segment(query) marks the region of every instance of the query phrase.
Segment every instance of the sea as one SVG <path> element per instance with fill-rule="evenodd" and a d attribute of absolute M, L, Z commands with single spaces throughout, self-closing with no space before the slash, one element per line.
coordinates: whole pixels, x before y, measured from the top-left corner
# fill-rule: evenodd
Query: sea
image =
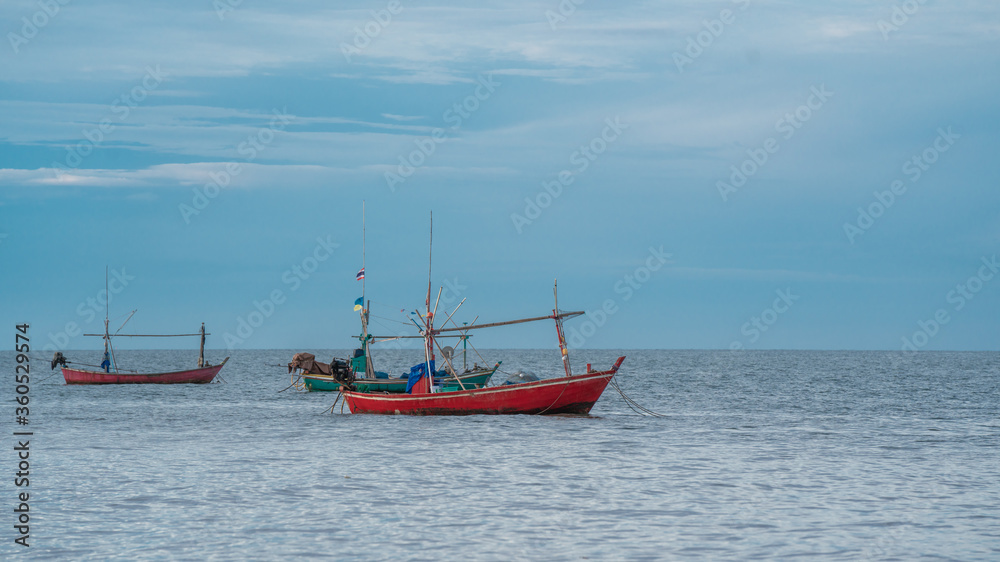
<path fill-rule="evenodd" d="M 298 391 L 285 367 L 295 350 L 236 350 L 213 385 L 67 386 L 45 358 L 32 357 L 28 425 L 15 424 L 14 354 L 0 352 L 4 381 L 0 558 L 52 560 L 270 560 L 283 558 L 358 560 L 1000 560 L 1000 353 L 947 352 L 578 350 L 570 353 L 574 370 L 609 368 L 620 354 L 627 357 L 616 379 L 624 396 L 610 386 L 588 416 L 501 416 L 425 417 L 352 415 L 335 402 L 336 394 Z M 494 383 L 519 370 L 547 379 L 562 372 L 558 350 L 481 350 L 476 363 L 503 361 Z M 152 371 L 191 368 L 197 360 L 191 351 L 122 351 L 118 363 Z M 390 350 L 376 356 L 377 368 L 398 375 L 423 358 L 416 350 Z M 30 430 L 29 486 L 15 487 L 17 431 Z M 29 492 L 29 547 L 16 544 L 18 493 Z M 98 351 L 66 352 L 70 361 L 98 364 Z M 321 360 L 348 355 L 346 350 L 310 350 Z M 226 352 L 208 351 L 208 360 L 218 363 Z"/>

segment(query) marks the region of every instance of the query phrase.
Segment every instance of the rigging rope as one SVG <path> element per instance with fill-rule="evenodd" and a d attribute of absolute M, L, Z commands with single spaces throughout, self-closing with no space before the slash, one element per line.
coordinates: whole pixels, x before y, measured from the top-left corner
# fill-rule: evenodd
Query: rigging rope
<path fill-rule="evenodd" d="M 411 328 L 412 324 L 408 322 L 405 322 L 393 319 L 372 314 L 370 316 L 373 318 L 377 318 L 388 321 L 405 325 L 406 326 Z"/>
<path fill-rule="evenodd" d="M 379 320 L 375 320 L 372 322 L 383 328 L 389 333 L 393 332 L 393 329 L 378 321 Z M 399 339 L 397 338 L 393 337 L 395 338 L 393 339 Z"/>

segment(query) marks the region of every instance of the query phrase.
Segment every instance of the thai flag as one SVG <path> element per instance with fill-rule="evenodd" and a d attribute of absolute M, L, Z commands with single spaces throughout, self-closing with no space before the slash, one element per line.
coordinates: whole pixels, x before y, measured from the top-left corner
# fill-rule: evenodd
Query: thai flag
<path fill-rule="evenodd" d="M 361 267 L 361 270 L 357 273 L 356 278 L 356 280 L 363 280 L 365 277 L 365 269 Z"/>

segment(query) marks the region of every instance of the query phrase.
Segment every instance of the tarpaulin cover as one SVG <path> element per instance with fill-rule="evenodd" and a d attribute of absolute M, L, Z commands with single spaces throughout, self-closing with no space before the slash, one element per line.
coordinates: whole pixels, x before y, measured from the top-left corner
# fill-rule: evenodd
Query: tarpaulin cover
<path fill-rule="evenodd" d="M 426 376 L 426 363 L 421 363 L 410 368 L 406 390 L 406 393 L 410 394 L 414 386 L 422 377 Z M 433 373 L 435 364 L 434 360 L 430 360 L 430 367 Z"/>
<path fill-rule="evenodd" d="M 331 375 L 331 370 L 329 364 L 315 361 L 315 355 L 308 353 L 297 353 L 293 356 L 293 360 L 288 365 L 288 369 L 289 373 L 297 369 L 299 369 L 307 373 L 327 375 Z"/>

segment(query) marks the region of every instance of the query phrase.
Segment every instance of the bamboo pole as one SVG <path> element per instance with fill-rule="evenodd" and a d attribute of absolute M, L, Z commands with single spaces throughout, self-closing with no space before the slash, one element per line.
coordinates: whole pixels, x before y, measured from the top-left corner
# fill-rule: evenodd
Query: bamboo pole
<path fill-rule="evenodd" d="M 203 334 L 199 333 L 183 334 L 117 334 L 112 337 L 179 337 L 200 336 Z M 84 336 L 91 336 L 104 337 L 106 334 L 81 334 Z M 203 335 L 212 335 L 207 332 Z"/>
<path fill-rule="evenodd" d="M 555 315 L 549 315 L 516 320 L 483 324 L 451 328 L 444 328 L 435 330 L 436 334 L 447 332 L 463 331 L 470 330 L 517 324 L 536 321 L 554 319 L 558 316 L 559 319 L 569 318 L 586 314 L 582 310 L 575 312 L 566 312 Z"/>
<path fill-rule="evenodd" d="M 428 281 L 427 294 L 425 302 L 426 312 L 425 324 L 426 328 L 424 335 L 425 339 L 425 366 L 428 379 L 429 391 L 433 393 L 433 371 L 430 364 L 434 359 L 433 344 L 433 320 L 430 307 L 431 288 L 432 280 L 432 260 L 433 238 L 433 213 L 431 210 L 430 215 L 429 242 Z"/>
<path fill-rule="evenodd" d="M 439 343 L 435 342 L 442 354 L 448 366 L 451 370 L 452 374 L 458 382 L 460 387 L 464 391 L 466 389 L 459 375 L 455 370 L 448 355 L 444 353 L 443 349 L 441 349 Z"/>
<path fill-rule="evenodd" d="M 463 305 L 467 298 L 463 298 L 462 300 L 451 313 L 442 324 L 442 326 L 447 325 L 454 315 L 458 310 Z"/>

